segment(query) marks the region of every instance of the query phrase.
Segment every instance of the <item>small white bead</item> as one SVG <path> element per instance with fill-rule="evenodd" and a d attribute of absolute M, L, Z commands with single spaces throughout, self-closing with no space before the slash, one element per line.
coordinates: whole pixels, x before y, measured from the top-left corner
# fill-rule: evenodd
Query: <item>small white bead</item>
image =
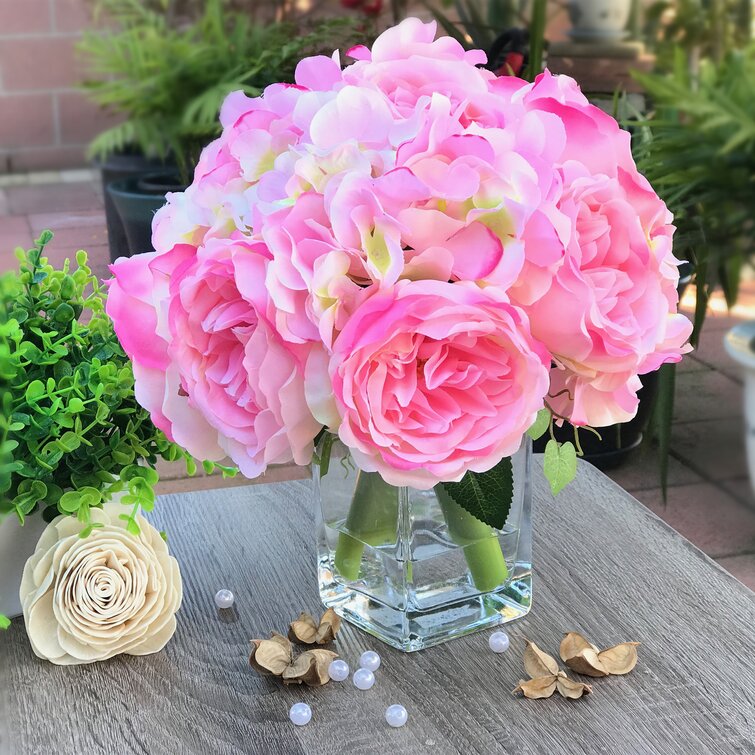
<path fill-rule="evenodd" d="M 510 642 L 508 634 L 502 631 L 495 631 L 489 638 L 489 648 L 495 653 L 503 653 L 509 648 Z"/>
<path fill-rule="evenodd" d="M 365 668 L 374 673 L 381 665 L 381 659 L 378 653 L 374 651 L 366 651 L 360 656 L 359 663 L 360 668 Z"/>
<path fill-rule="evenodd" d="M 392 727 L 397 728 L 403 726 L 407 721 L 408 717 L 408 713 L 405 707 L 399 704 L 395 704 L 388 707 L 385 712 L 385 721 Z"/>
<path fill-rule="evenodd" d="M 218 609 L 229 609 L 233 604 L 235 599 L 233 594 L 230 590 L 222 589 L 215 594 L 214 600 Z"/>
<path fill-rule="evenodd" d="M 348 678 L 350 671 L 348 663 L 340 659 L 336 659 L 329 664 L 328 673 L 332 681 L 341 682 Z"/>
<path fill-rule="evenodd" d="M 373 672 L 365 668 L 360 668 L 353 674 L 353 682 L 356 687 L 361 690 L 369 690 L 374 685 L 375 679 Z"/>
<path fill-rule="evenodd" d="M 292 723 L 298 726 L 303 726 L 309 723 L 312 716 L 312 712 L 310 706 L 302 701 L 291 706 L 289 713 L 289 717 Z"/>

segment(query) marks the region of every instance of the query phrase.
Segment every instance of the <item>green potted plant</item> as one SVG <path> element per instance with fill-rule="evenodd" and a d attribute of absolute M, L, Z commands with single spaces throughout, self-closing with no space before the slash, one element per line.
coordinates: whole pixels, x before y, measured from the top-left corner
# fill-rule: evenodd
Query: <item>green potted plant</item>
<path fill-rule="evenodd" d="M 694 264 L 695 302 L 693 345 L 698 343 L 712 292 L 720 287 L 730 308 L 737 302 L 741 270 L 752 263 L 754 254 L 752 209 L 755 205 L 755 101 L 751 95 L 755 86 L 755 44 L 751 43 L 747 48 L 729 51 L 718 63 L 713 59 L 702 60 L 696 73 L 690 71 L 687 52 L 682 46 L 676 49 L 672 71 L 664 74 L 634 74 L 652 99 L 654 110 L 650 116 L 634 123 L 637 163 L 675 214 L 677 255 Z M 656 414 L 663 460 L 668 446 L 674 394 L 674 366 L 663 366 Z"/>
<path fill-rule="evenodd" d="M 100 0 L 98 6 L 116 26 L 113 32 L 90 31 L 78 45 L 90 74 L 83 85 L 90 98 L 102 107 L 123 117 L 120 123 L 100 133 L 90 144 L 89 154 L 102 164 L 112 259 L 151 249 L 151 216 L 164 202 L 165 192 L 181 190 L 188 183 L 202 147 L 219 134 L 217 116 L 222 101 L 232 91 L 239 90 L 256 97 L 270 81 L 292 81 L 296 62 L 307 52 L 335 49 L 341 37 L 358 40 L 357 20 L 320 21 L 304 34 L 288 23 L 258 24 L 250 14 L 231 9 L 225 0 L 207 0 L 200 16 L 178 25 L 168 9 L 131 0 Z M 118 217 L 126 239 L 119 241 Z"/>
<path fill-rule="evenodd" d="M 53 234 L 44 231 L 33 250 L 19 252 L 19 270 L 0 277 L 0 382 L 2 389 L 0 420 L 0 614 L 13 615 L 20 613 L 18 590 L 23 567 L 46 523 L 60 514 L 72 515 L 85 525 L 84 536 L 96 525 L 90 522 L 90 512 L 117 496 L 124 505 L 122 517 L 133 530 L 139 510 L 149 511 L 153 506 L 158 475 L 154 468 L 159 459 L 172 460 L 185 459 L 190 473 L 196 468 L 195 462 L 154 427 L 147 412 L 135 400 L 132 366 L 121 348 L 104 309 L 105 292 L 89 269 L 85 252 L 79 251 L 73 264 L 67 260 L 59 271 L 48 264 L 44 251 Z"/>

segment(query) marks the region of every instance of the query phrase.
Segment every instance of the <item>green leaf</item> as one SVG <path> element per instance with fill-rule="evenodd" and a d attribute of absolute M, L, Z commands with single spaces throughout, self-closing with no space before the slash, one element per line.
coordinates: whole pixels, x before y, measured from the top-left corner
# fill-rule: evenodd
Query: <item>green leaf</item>
<path fill-rule="evenodd" d="M 27 387 L 25 393 L 25 397 L 27 401 L 32 402 L 36 401 L 43 397 L 46 393 L 45 384 L 40 380 L 32 380 Z"/>
<path fill-rule="evenodd" d="M 334 437 L 331 433 L 326 432 L 323 439 L 322 448 L 320 455 L 320 478 L 324 477 L 328 472 L 332 447 Z"/>
<path fill-rule="evenodd" d="M 551 438 L 545 447 L 543 470 L 546 478 L 550 484 L 551 490 L 554 496 L 573 480 L 576 475 L 577 463 L 577 455 L 574 443 L 568 442 L 561 444 Z"/>
<path fill-rule="evenodd" d="M 536 420 L 533 424 L 527 431 L 527 433 L 532 440 L 537 440 L 548 430 L 551 420 L 551 414 L 548 408 L 542 408 L 537 414 Z"/>
<path fill-rule="evenodd" d="M 455 502 L 479 520 L 488 525 L 497 529 L 502 529 L 506 522 L 513 498 L 513 469 L 510 457 L 506 457 L 488 472 L 480 473 L 468 471 L 459 482 L 442 482 L 443 488 Z"/>
<path fill-rule="evenodd" d="M 0 613 L 0 630 L 6 630 L 10 627 L 11 623 L 10 619 L 4 615 Z"/>

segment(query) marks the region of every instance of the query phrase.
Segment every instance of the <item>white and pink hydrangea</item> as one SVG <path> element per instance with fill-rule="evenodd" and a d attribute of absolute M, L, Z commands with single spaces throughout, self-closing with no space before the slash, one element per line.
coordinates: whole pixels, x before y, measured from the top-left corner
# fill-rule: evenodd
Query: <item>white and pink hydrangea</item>
<path fill-rule="evenodd" d="M 161 429 L 197 457 L 215 460 L 228 455 L 248 477 L 261 474 L 271 462 L 309 462 L 315 438 L 324 427 L 339 434 L 363 469 L 379 472 L 389 483 L 423 488 L 489 469 L 514 451 L 543 405 L 577 425 L 602 426 L 630 419 L 636 413 L 639 376 L 681 358 L 692 326 L 677 311 L 678 262 L 673 256 L 671 215 L 634 165 L 627 135 L 610 116 L 589 104 L 572 78 L 544 73 L 532 84 L 513 77 L 498 78 L 480 67 L 485 55 L 436 34 L 435 24 L 409 19 L 382 34 L 371 48 L 350 49 L 351 64 L 343 68 L 339 55 L 309 57 L 298 65 L 294 84 L 273 84 L 255 99 L 238 92 L 229 96 L 221 111 L 222 135 L 204 150 L 188 190 L 170 196 L 153 221 L 153 252 L 115 263 L 108 307 L 121 342 L 134 363 L 137 396 Z"/>

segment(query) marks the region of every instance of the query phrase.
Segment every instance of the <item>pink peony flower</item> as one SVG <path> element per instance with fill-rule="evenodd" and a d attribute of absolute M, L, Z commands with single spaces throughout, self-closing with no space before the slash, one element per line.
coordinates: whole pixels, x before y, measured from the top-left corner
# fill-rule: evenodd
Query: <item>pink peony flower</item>
<path fill-rule="evenodd" d="M 467 470 L 484 472 L 518 449 L 524 432 L 532 424 L 548 389 L 548 356 L 529 334 L 526 317 L 497 291 L 483 291 L 471 284 L 430 281 L 403 281 L 390 288 L 379 290 L 358 306 L 334 344 L 330 368 L 333 390 L 341 421 L 338 435 L 352 450 L 358 465 L 366 471 L 378 471 L 388 483 L 426 489 L 441 481 L 458 481 Z"/>
<path fill-rule="evenodd" d="M 152 413 L 155 423 L 198 458 L 218 460 L 227 454 L 247 477 L 257 477 L 269 464 L 293 461 L 301 465 L 310 462 L 314 438 L 320 428 L 307 407 L 304 392 L 304 367 L 311 347 L 296 347 L 283 341 L 268 320 L 269 301 L 264 282 L 269 255 L 264 244 L 211 239 L 194 254 L 180 250 L 164 255 L 146 255 L 114 264 L 108 312 L 117 324 L 120 339 L 134 362 L 138 400 Z M 140 297 L 136 282 L 152 285 L 156 298 Z M 137 324 L 130 319 L 137 304 L 144 316 Z M 162 317 L 168 328 L 158 326 Z"/>

